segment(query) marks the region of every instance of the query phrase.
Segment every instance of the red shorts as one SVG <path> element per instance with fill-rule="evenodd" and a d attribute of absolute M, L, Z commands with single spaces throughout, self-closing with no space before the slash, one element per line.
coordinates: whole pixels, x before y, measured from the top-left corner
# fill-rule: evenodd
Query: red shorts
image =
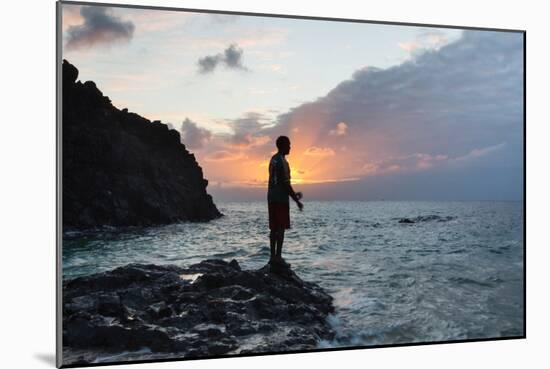
<path fill-rule="evenodd" d="M 268 202 L 269 220 L 269 226 L 270 230 L 290 229 L 289 203 L 272 203 Z"/>

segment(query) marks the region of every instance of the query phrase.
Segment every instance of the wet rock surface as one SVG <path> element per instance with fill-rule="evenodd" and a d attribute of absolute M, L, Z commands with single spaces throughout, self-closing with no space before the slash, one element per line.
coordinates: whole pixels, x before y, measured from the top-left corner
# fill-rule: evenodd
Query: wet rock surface
<path fill-rule="evenodd" d="M 189 267 L 131 264 L 107 272 L 65 281 L 63 285 L 63 343 L 65 364 L 174 358 L 203 357 L 244 353 L 280 352 L 315 348 L 319 339 L 333 339 L 334 333 L 326 319 L 334 310 L 331 297 L 316 284 L 301 280 L 291 269 L 284 266 L 267 266 L 255 271 L 242 270 L 236 261 L 207 260 Z"/>
<path fill-rule="evenodd" d="M 181 142 L 179 132 L 158 121 L 151 121 L 125 109 L 120 110 L 113 106 L 109 98 L 102 93 L 93 81 L 77 81 L 79 72 L 75 66 L 64 60 L 62 72 L 62 89 L 63 221 L 64 230 L 92 228 L 103 226 L 144 226 L 170 223 L 177 221 L 207 221 L 221 216 L 206 188 L 208 183 L 195 158 Z"/>

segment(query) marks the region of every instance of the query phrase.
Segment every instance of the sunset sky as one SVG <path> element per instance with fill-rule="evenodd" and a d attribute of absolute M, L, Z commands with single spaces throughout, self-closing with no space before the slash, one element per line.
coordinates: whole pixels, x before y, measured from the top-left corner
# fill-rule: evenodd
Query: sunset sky
<path fill-rule="evenodd" d="M 275 149 L 274 141 L 280 134 L 289 135 L 292 145 L 289 160 L 295 188 L 316 199 L 522 200 L 523 192 L 523 35 L 518 33 L 337 22 L 72 5 L 63 4 L 63 57 L 78 68 L 80 81 L 93 80 L 118 109 L 126 108 L 151 120 L 160 120 L 181 132 L 183 143 L 196 157 L 210 183 L 208 189 L 217 200 L 265 199 L 267 164 Z"/>

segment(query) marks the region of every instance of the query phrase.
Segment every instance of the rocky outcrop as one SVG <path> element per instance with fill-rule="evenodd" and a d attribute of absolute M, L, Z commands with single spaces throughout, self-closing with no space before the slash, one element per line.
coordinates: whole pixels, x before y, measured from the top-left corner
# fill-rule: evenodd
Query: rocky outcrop
<path fill-rule="evenodd" d="M 113 106 L 109 98 L 103 95 L 93 81 L 79 82 L 77 68 L 64 60 L 62 76 L 63 83 L 62 114 L 63 202 L 63 228 L 88 228 L 106 225 L 114 226 L 163 224 L 178 221 L 206 221 L 222 216 L 205 190 L 208 184 L 193 154 L 189 153 L 181 142 L 179 133 L 158 121 L 151 121 L 125 109 L 120 110 Z"/>
<path fill-rule="evenodd" d="M 412 218 L 396 218 L 399 219 L 397 223 L 408 224 L 412 224 L 422 222 L 429 222 L 433 221 L 438 222 L 445 222 L 450 221 L 456 219 L 456 217 L 452 216 L 427 215 L 425 216 L 419 216 Z"/>
<path fill-rule="evenodd" d="M 333 339 L 334 333 L 325 319 L 334 309 L 331 297 L 316 284 L 302 281 L 290 268 L 281 266 L 274 270 L 268 265 L 256 271 L 241 270 L 237 261 L 207 260 L 189 267 L 131 264 L 107 272 L 65 281 L 63 287 L 63 333 L 64 363 L 87 363 L 117 354 L 117 360 L 136 360 L 201 357 L 244 353 L 283 352 L 315 348 L 319 339 Z"/>

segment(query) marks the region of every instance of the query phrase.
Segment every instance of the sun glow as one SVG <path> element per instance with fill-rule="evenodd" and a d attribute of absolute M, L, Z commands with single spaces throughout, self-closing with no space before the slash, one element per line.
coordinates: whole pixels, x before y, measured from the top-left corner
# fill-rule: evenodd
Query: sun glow
<path fill-rule="evenodd" d="M 355 138 L 349 134 L 348 124 L 341 122 L 318 124 L 327 118 L 314 109 L 303 114 L 289 122 L 288 135 L 291 141 L 291 149 L 287 158 L 291 171 L 291 184 L 296 185 L 303 185 L 352 181 L 360 178 L 362 174 L 363 163 L 355 164 L 357 152 L 340 149 L 343 144 L 352 146 Z M 276 153 L 274 142 L 276 137 L 268 137 L 264 135 L 260 145 L 251 145 L 238 147 L 218 144 L 219 150 L 213 153 L 205 153 L 204 162 L 198 152 L 198 160 L 203 163 L 205 175 L 223 186 L 234 187 L 245 187 L 266 188 L 269 175 L 268 170 L 270 157 Z M 332 141 L 322 143 L 325 137 Z M 331 133 L 334 128 L 340 134 Z"/>

